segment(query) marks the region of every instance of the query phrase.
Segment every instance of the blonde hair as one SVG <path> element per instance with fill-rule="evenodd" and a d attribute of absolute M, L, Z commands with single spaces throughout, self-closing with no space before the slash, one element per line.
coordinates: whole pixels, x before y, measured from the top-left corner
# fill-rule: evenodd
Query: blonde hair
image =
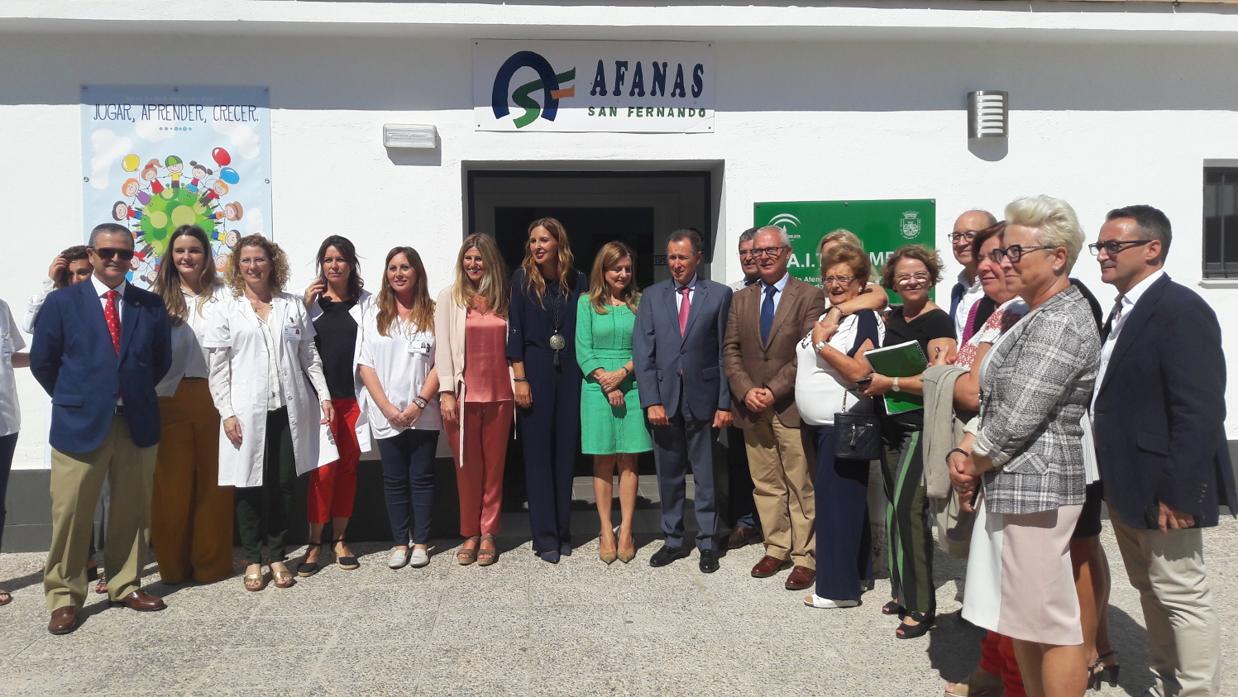
<path fill-rule="evenodd" d="M 499 316 L 506 317 L 508 308 L 509 292 L 505 265 L 494 238 L 489 235 L 481 233 L 474 233 L 465 238 L 458 253 L 452 296 L 458 306 L 467 308 L 476 294 L 484 297 L 492 311 Z M 480 253 L 484 266 L 483 275 L 476 289 L 472 288 L 464 271 L 464 258 L 467 251 L 475 247 Z"/>
<path fill-rule="evenodd" d="M 858 236 L 848 230 L 840 228 L 832 231 L 823 236 L 819 241 L 817 250 L 819 259 L 825 247 L 829 244 L 835 242 L 855 247 L 863 251 L 864 247 L 863 243 Z"/>
<path fill-rule="evenodd" d="M 405 256 L 416 275 L 412 290 L 413 302 L 409 317 L 418 330 L 434 332 L 433 317 L 435 302 L 429 297 L 428 284 L 422 259 L 416 250 L 411 247 L 395 247 L 389 251 L 386 257 L 377 302 L 378 310 L 376 320 L 377 328 L 380 335 L 387 337 L 390 326 L 398 317 L 396 292 L 390 286 L 387 273 L 387 269 L 396 255 L 401 254 Z"/>
<path fill-rule="evenodd" d="M 224 279 L 228 287 L 232 289 L 234 295 L 238 297 L 244 294 L 246 284 L 240 269 L 241 251 L 246 247 L 256 247 L 262 249 L 271 263 L 272 267 L 268 282 L 271 290 L 277 293 L 282 291 L 288 279 L 289 269 L 287 257 L 279 245 L 259 234 L 252 234 L 241 238 L 234 247 L 234 251 L 229 257 Z"/>
<path fill-rule="evenodd" d="M 1019 198 L 1006 206 L 1006 224 L 1023 226 L 1036 229 L 1037 238 L 1043 246 L 1054 248 L 1063 247 L 1067 250 L 1067 263 L 1062 273 L 1069 273 L 1073 267 L 1083 246 L 1084 236 L 1073 208 L 1064 200 L 1041 194 L 1037 196 Z"/>
<path fill-rule="evenodd" d="M 531 234 L 538 227 L 544 227 L 557 242 L 557 263 L 559 292 L 565 296 L 571 293 L 574 274 L 573 264 L 574 260 L 565 228 L 560 221 L 552 217 L 542 217 L 530 223 L 527 234 Z M 526 239 L 524 258 L 521 267 L 524 272 L 526 288 L 534 293 L 539 303 L 543 303 L 547 287 L 547 283 L 532 255 L 529 244 Z"/>
<path fill-rule="evenodd" d="M 631 248 L 623 242 L 612 241 L 605 244 L 595 256 L 590 276 L 589 300 L 595 311 L 600 314 L 606 314 L 608 310 L 610 292 L 605 279 L 605 272 L 624 258 L 629 258 L 634 264 L 635 254 Z M 636 286 L 633 269 L 633 279 L 624 290 L 621 298 L 630 310 L 635 311 L 639 302 L 640 293 Z"/>

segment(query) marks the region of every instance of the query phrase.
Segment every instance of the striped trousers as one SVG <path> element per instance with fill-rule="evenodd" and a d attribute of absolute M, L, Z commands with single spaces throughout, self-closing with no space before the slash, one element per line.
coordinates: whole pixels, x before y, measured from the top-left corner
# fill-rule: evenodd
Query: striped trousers
<path fill-rule="evenodd" d="M 911 430 L 891 424 L 886 430 L 886 450 L 882 465 L 885 493 L 889 502 L 886 512 L 889 564 L 893 598 L 907 610 L 929 616 L 935 615 L 935 591 L 932 574 L 932 536 L 928 521 L 928 500 L 923 480 L 923 465 L 920 430 Z"/>

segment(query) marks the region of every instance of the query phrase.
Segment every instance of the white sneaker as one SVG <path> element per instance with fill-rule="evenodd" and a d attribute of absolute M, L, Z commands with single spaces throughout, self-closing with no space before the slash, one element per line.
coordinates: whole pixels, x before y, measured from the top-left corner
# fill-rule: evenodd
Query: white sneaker
<path fill-rule="evenodd" d="M 823 609 L 839 609 L 855 607 L 859 605 L 859 600 L 833 600 L 813 594 L 804 597 L 804 603 L 806 606 Z"/>
<path fill-rule="evenodd" d="M 427 566 L 429 563 L 429 557 L 427 549 L 423 548 L 413 548 L 411 555 L 411 566 L 415 568 L 421 568 Z"/>
<path fill-rule="evenodd" d="M 388 560 L 388 566 L 392 569 L 398 569 L 406 565 L 409 561 L 409 550 L 405 547 L 396 547 L 391 550 Z"/>

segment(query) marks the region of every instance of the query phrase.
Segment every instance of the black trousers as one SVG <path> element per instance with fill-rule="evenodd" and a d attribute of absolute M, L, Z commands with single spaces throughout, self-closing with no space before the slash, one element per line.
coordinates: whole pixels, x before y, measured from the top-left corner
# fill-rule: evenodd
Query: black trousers
<path fill-rule="evenodd" d="M 235 492 L 236 524 L 246 564 L 259 564 L 263 563 L 262 548 L 264 541 L 267 548 L 267 563 L 280 562 L 286 560 L 286 540 L 289 527 L 289 514 L 292 508 L 296 470 L 287 407 L 267 412 L 263 464 L 263 484 L 258 487 L 236 487 Z M 243 434 L 250 438 L 254 434 Z"/>

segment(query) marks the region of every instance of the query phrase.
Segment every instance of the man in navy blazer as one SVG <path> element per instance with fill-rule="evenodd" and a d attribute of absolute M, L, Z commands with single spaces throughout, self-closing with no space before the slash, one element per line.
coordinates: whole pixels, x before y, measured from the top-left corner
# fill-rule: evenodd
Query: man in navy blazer
<path fill-rule="evenodd" d="M 1203 557 L 1201 528 L 1217 525 L 1219 504 L 1235 507 L 1234 481 L 1224 427 L 1226 370 L 1219 325 L 1212 309 L 1196 293 L 1172 281 L 1162 270 L 1172 237 L 1170 222 L 1162 212 L 1150 206 L 1136 205 L 1110 211 L 1092 250 L 1100 262 L 1102 279 L 1120 292 L 1102 332 L 1102 353 L 1092 411 L 1098 460 L 1108 508 L 1130 582 L 1139 591 L 1149 637 L 1151 666 L 1157 679 L 1147 695 L 1220 695 L 1219 627 Z"/>
<path fill-rule="evenodd" d="M 52 634 L 65 634 L 76 629 L 78 612 L 86 598 L 86 567 L 95 503 L 106 478 L 112 491 L 104 559 L 110 603 L 141 611 L 162 610 L 164 601 L 140 589 L 140 576 L 147 544 L 151 490 L 161 423 L 155 386 L 168 370 L 171 362 L 170 322 L 161 298 L 125 282 L 134 251 L 132 234 L 124 227 L 107 222 L 92 229 L 88 248 L 94 271 L 91 280 L 53 292 L 42 306 L 35 323 L 30 360 L 31 372 L 52 398 L 51 447 L 52 540 L 45 569 L 44 588 L 51 617 L 48 628 Z"/>
<path fill-rule="evenodd" d="M 683 544 L 686 470 L 691 467 L 695 484 L 694 511 L 698 527 L 699 569 L 706 574 L 718 570 L 717 540 L 718 522 L 713 456 L 715 429 L 726 429 L 731 423 L 729 386 L 722 373 L 722 347 L 732 294 L 727 286 L 698 277 L 697 269 L 702 257 L 702 241 L 696 230 L 674 231 L 667 244 L 667 262 L 672 278 L 647 288 L 638 309 L 633 337 L 634 366 L 642 404 L 652 429 L 661 505 L 664 546 L 649 560 L 652 567 L 664 566 L 691 553 Z"/>

